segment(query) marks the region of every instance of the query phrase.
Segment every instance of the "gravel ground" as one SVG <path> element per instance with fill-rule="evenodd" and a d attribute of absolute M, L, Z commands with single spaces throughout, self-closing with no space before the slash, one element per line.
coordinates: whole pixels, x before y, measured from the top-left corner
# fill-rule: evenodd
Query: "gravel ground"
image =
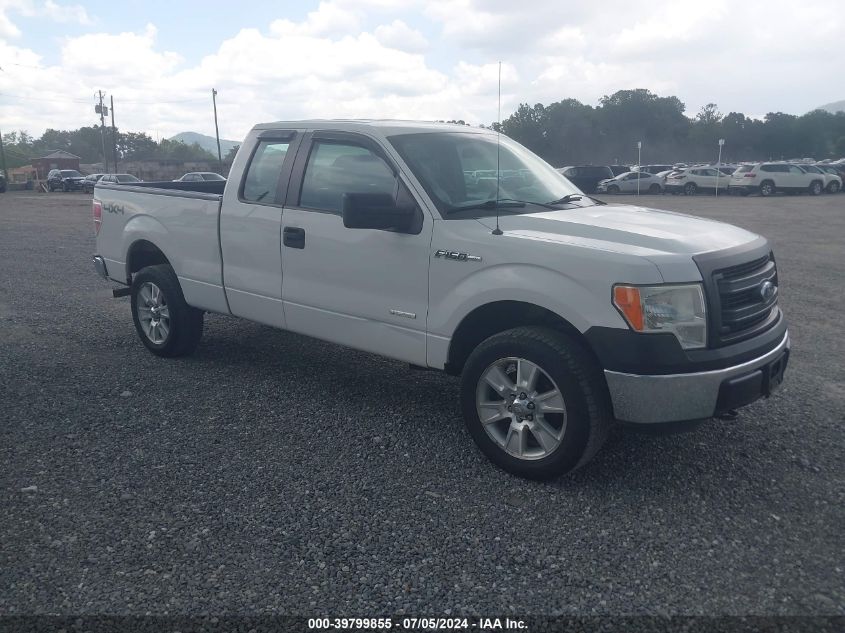
<path fill-rule="evenodd" d="M 713 421 L 691 433 L 657 438 L 619 429 L 592 463 L 574 475 L 551 483 L 526 482 L 497 470 L 475 449 L 459 417 L 457 379 L 239 320 L 211 314 L 196 356 L 166 361 L 150 355 L 135 337 L 127 299 L 111 299 L 109 286 L 93 273 L 90 196 L 25 192 L 0 196 L 0 613 L 117 614 L 320 614 L 378 616 L 402 614 L 845 614 L 842 427 L 845 402 L 842 331 L 845 223 L 845 196 L 754 198 L 642 197 L 643 204 L 726 220 L 769 236 L 775 247 L 794 348 L 784 387 L 774 398 L 745 408 L 735 422 Z"/>

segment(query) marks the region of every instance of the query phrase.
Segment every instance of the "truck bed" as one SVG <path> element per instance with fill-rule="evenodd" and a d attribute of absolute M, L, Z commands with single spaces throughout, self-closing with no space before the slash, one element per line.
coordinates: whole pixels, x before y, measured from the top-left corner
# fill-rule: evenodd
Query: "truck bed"
<path fill-rule="evenodd" d="M 186 300 L 189 304 L 202 309 L 228 313 L 228 308 L 222 282 L 222 262 L 219 239 L 219 217 L 225 182 L 160 182 L 138 183 L 131 185 L 106 183 L 95 187 L 94 200 L 102 203 L 102 224 L 98 239 L 110 278 L 121 283 L 128 283 L 134 266 L 133 255 L 154 237 L 154 246 L 160 250 L 176 271 Z"/>

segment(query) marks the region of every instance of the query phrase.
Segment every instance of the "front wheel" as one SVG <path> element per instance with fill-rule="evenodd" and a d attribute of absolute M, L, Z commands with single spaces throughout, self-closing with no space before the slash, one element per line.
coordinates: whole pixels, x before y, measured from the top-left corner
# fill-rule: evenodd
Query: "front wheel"
<path fill-rule="evenodd" d="M 818 181 L 814 181 L 809 188 L 809 193 L 812 195 L 817 196 L 821 194 L 823 189 L 822 183 Z"/>
<path fill-rule="evenodd" d="M 607 188 L 607 193 L 612 194 L 618 194 L 620 191 L 619 187 L 615 185 L 612 185 Z"/>
<path fill-rule="evenodd" d="M 578 341 L 556 330 L 538 327 L 520 327 L 492 336 L 480 344 L 469 357 L 462 373 L 461 402 L 466 426 L 477 445 L 490 460 L 508 472 L 531 479 L 549 479 L 573 470 L 588 462 L 604 443 L 612 420 L 606 384 L 599 368 Z"/>
<path fill-rule="evenodd" d="M 131 305 L 134 324 L 142 343 L 154 354 L 165 357 L 173 357 L 191 354 L 196 348 L 202 335 L 203 325 L 203 312 L 191 307 L 186 303 L 177 278 L 172 268 L 168 265 L 156 265 L 144 268 L 134 276 L 131 289 Z"/>
<path fill-rule="evenodd" d="M 685 185 L 684 190 L 685 195 L 692 196 L 690 195 L 695 195 L 697 191 L 697 185 L 694 183 L 690 182 Z"/>
<path fill-rule="evenodd" d="M 838 192 L 840 188 L 840 184 L 838 182 L 834 181 L 829 184 L 828 188 L 827 188 L 829 193 L 834 194 Z"/>
<path fill-rule="evenodd" d="M 656 195 L 660 193 L 661 193 L 661 188 L 659 184 L 653 183 L 655 184 L 650 185 L 650 186 L 648 190 L 649 194 Z"/>

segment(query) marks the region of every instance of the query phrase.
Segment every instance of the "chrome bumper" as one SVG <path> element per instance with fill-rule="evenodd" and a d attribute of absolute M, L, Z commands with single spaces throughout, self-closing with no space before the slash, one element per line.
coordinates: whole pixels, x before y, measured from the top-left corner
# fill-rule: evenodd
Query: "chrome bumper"
<path fill-rule="evenodd" d="M 104 259 L 98 255 L 94 255 L 92 259 L 93 259 L 93 264 L 96 271 L 102 278 L 108 280 L 108 275 L 106 265 Z"/>
<path fill-rule="evenodd" d="M 657 423 L 704 419 L 714 416 L 721 386 L 724 381 L 753 372 L 777 358 L 786 350 L 790 349 L 790 333 L 786 332 L 777 347 L 759 358 L 729 368 L 697 373 L 662 375 L 638 375 L 604 370 L 616 418 L 623 421 L 638 423 Z"/>

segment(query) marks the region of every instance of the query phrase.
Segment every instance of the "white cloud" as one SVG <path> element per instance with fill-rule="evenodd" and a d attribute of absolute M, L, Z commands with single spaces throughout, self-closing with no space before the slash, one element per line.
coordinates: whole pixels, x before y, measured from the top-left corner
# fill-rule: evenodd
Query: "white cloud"
<path fill-rule="evenodd" d="M 374 30 L 374 35 L 378 41 L 387 47 L 410 52 L 420 52 L 428 49 L 428 41 L 419 31 L 411 28 L 401 20 L 398 19 L 389 24 L 380 25 Z"/>
<path fill-rule="evenodd" d="M 117 124 L 124 129 L 169 135 L 188 129 L 213 133 L 210 91 L 218 88 L 221 134 L 238 140 L 259 121 L 317 117 L 382 117 L 452 119 L 488 124 L 496 119 L 498 60 L 502 60 L 502 116 L 508 116 L 520 102 L 536 103 L 575 98 L 591 105 L 616 90 L 643 87 L 664 95 L 675 94 L 687 103 L 690 115 L 711 100 L 724 112 L 783 110 L 799 113 L 843 97 L 834 66 L 821 52 L 838 48 L 845 21 L 837 0 L 819 0 L 810 7 L 770 0 L 763 21 L 757 4 L 716 0 L 702 4 L 685 0 L 667 5 L 637 5 L 609 0 L 600 4 L 499 0 L 323 0 L 301 20 L 278 19 L 261 28 L 241 27 L 197 62 L 187 62 L 178 51 L 163 50 L 153 25 L 132 33 L 107 32 L 101 23 L 96 31 L 62 40 L 58 52 L 48 49 L 55 44 L 19 32 L 25 20 L 14 21 L 16 16 L 39 16 L 82 23 L 90 19 L 83 8 L 52 1 L 0 0 L 0 116 L 4 129 L 24 128 L 38 134 L 46 127 L 72 128 L 93 123 L 92 96 L 99 88 L 115 96 Z M 45 65 L 44 59 L 57 59 L 56 65 Z"/>
<path fill-rule="evenodd" d="M 65 23 L 75 23 L 85 25 L 91 24 L 91 20 L 83 6 L 62 4 L 57 3 L 53 0 L 47 0 L 43 2 L 37 2 L 33 0 L 0 0 L 0 37 L 20 37 L 20 29 L 13 22 L 10 16 L 14 13 L 26 17 L 42 17 L 53 21 Z"/>

